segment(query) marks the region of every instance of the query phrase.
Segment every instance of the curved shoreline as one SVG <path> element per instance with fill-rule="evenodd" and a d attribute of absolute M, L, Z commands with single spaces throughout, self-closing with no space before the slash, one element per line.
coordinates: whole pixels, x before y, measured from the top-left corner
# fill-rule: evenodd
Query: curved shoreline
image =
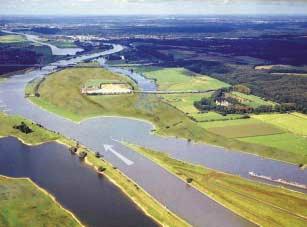
<path fill-rule="evenodd" d="M 136 121 L 145 123 L 149 125 L 150 125 L 153 130 L 157 130 L 158 128 L 154 123 L 148 120 L 134 117 L 123 116 L 117 115 L 99 115 L 91 117 L 86 117 L 80 121 L 76 121 L 72 119 L 65 117 L 61 115 L 56 112 L 50 111 L 47 109 L 37 104 L 30 99 L 27 98 L 28 101 L 42 110 L 50 112 L 64 119 L 79 125 L 88 121 L 96 119 L 110 118 L 127 119 L 132 121 Z M 190 142 L 196 145 L 207 145 L 212 146 L 217 148 L 221 148 L 228 152 L 234 152 L 255 156 L 261 158 L 275 161 L 284 163 L 295 166 L 298 166 L 299 163 L 296 163 L 283 160 L 257 154 L 242 150 L 235 150 L 215 144 L 211 143 L 207 143 L 200 141 L 193 141 L 193 140 Z M 156 131 L 156 132 L 149 131 L 148 134 L 155 135 L 156 135 L 163 138 L 169 138 L 178 139 L 183 141 L 187 141 L 187 138 L 170 135 L 160 134 L 160 133 Z"/>

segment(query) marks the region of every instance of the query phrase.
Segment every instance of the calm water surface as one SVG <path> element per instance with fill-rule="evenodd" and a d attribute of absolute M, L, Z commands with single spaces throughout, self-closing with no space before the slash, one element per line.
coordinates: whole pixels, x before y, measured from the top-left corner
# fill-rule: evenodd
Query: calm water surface
<path fill-rule="evenodd" d="M 151 227 L 158 226 L 150 218 L 145 215 L 117 188 L 104 177 L 100 177 L 91 169 L 80 161 L 78 157 L 71 155 L 67 148 L 62 145 L 55 143 L 50 143 L 33 147 L 25 145 L 20 142 L 16 139 L 11 137 L 0 139 L 0 174 L 12 177 L 29 177 L 38 185 L 52 193 L 61 204 L 73 212 L 84 223 L 90 226 L 105 226 L 109 227 L 122 226 L 140 227 L 147 226 Z"/>

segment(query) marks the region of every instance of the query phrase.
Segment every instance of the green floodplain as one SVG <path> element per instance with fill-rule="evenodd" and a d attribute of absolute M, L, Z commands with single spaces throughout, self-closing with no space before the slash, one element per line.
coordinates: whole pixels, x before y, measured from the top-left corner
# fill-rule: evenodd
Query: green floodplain
<path fill-rule="evenodd" d="M 27 179 L 19 179 L 7 178 L 0 176 L 0 225 L 13 227 L 28 226 L 29 222 L 34 224 L 29 226 L 79 226 L 80 224 L 50 196 L 46 191 L 40 189 L 31 181 Z M 173 226 L 186 227 L 190 225 L 170 211 L 162 205 L 139 186 L 120 171 L 105 160 L 96 157 L 95 153 L 82 146 L 78 150 L 78 156 L 84 152 L 88 153 L 85 162 L 94 168 L 92 169 L 98 172 L 100 167 L 105 169 L 103 173 L 108 179 L 122 190 L 144 213 L 152 218 L 163 226 Z M 12 136 L 16 137 L 28 145 L 34 145 L 52 141 L 56 141 L 64 144 L 70 147 L 75 146 L 75 142 L 67 139 L 62 136 L 42 128 L 28 120 L 17 116 L 9 116 L 0 112 L 0 137 Z M 12 127 L 21 123 L 22 121 L 34 131 L 28 135 L 20 131 Z M 62 218 L 66 218 L 65 222 Z"/>
<path fill-rule="evenodd" d="M 137 88 L 133 81 L 124 76 L 118 75 L 101 68 L 70 68 L 53 74 L 40 84 L 38 89 L 39 97 L 30 97 L 31 101 L 48 110 L 75 121 L 79 121 L 96 116 L 122 116 L 143 119 L 152 122 L 156 127 L 155 132 L 161 135 L 181 137 L 191 141 L 208 143 L 232 149 L 251 153 L 270 158 L 297 164 L 307 164 L 307 144 L 305 128 L 300 126 L 307 125 L 307 116 L 299 113 L 277 114 L 262 114 L 256 115 L 252 114 L 246 119 L 242 114 L 229 114 L 225 115 L 212 111 L 202 113 L 194 107 L 194 103 L 204 97 L 208 97 L 213 93 L 199 94 L 184 94 L 142 95 L 136 94 L 109 96 L 87 96 L 81 94 L 80 89 L 88 80 L 118 80 L 132 84 L 136 90 Z M 230 85 L 204 75 L 195 74 L 187 70 L 180 68 L 134 67 L 133 69 L 156 81 L 160 90 L 196 90 L 219 89 Z M 275 105 L 275 103 L 253 95 L 249 95 L 238 92 L 231 92 L 230 96 L 237 99 L 245 105 L 253 107 L 263 105 Z M 29 84 L 27 88 L 27 94 L 31 92 L 33 85 Z M 279 120 L 275 120 L 277 115 Z"/>
<path fill-rule="evenodd" d="M 34 184 L 31 180 L 23 178 L 8 178 L 0 175 L 0 226 L 12 227 L 29 226 L 44 226 L 48 227 L 57 226 L 67 226 L 65 227 L 82 226 L 72 216 L 69 212 L 65 211 L 48 193 L 44 191 Z"/>

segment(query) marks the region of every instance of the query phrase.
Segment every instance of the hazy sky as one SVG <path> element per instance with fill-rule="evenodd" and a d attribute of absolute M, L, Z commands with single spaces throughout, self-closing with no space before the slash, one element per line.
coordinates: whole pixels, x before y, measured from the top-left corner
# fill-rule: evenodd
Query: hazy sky
<path fill-rule="evenodd" d="M 45 14 L 50 15 L 104 15 L 117 14 L 121 15 L 126 14 L 184 14 L 307 14 L 307 0 L 0 0 L 0 15 L 7 15 L 11 14 L 16 15 L 41 15 Z"/>

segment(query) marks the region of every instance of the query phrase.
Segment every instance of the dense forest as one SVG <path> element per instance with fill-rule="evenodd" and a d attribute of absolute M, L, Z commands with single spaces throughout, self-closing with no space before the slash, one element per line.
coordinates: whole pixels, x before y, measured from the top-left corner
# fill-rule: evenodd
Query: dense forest
<path fill-rule="evenodd" d="M 41 64 L 45 64 L 51 62 L 57 58 L 53 56 L 49 47 L 43 46 L 35 46 L 28 44 L 21 44 L 17 45 L 7 44 L 0 44 L 0 75 L 1 75 L 30 67 L 25 65 Z"/>

